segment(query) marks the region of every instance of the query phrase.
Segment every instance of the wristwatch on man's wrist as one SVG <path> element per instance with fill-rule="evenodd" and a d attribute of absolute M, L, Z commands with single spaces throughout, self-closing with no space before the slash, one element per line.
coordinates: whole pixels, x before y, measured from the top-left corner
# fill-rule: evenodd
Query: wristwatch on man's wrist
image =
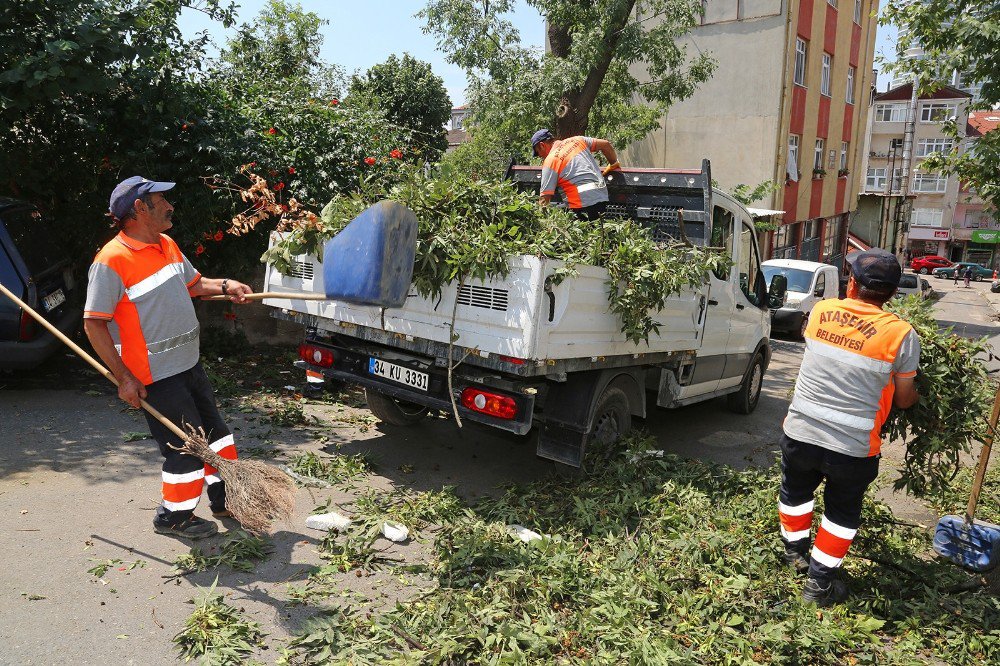
<path fill-rule="evenodd" d="M 228 284 L 228 278 L 224 278 L 222 281 L 221 286 L 221 291 L 222 295 L 228 295 L 227 282 Z"/>

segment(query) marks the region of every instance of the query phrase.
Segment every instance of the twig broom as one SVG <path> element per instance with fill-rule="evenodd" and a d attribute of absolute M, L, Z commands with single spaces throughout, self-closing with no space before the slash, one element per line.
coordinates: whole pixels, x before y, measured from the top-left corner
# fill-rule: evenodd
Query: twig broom
<path fill-rule="evenodd" d="M 294 505 L 294 482 L 290 477 L 277 469 L 257 460 L 232 460 L 221 457 L 209 447 L 204 431 L 187 425 L 187 433 L 142 399 L 141 405 L 150 414 L 181 439 L 183 445 L 174 448 L 198 458 L 217 469 L 226 486 L 226 507 L 248 532 L 255 534 L 271 533 L 275 522 L 285 522 L 290 519 Z M 0 291 L 9 298 L 99 372 L 117 386 L 118 383 L 113 374 L 59 330 L 7 289 L 4 285 L 0 283 Z"/>

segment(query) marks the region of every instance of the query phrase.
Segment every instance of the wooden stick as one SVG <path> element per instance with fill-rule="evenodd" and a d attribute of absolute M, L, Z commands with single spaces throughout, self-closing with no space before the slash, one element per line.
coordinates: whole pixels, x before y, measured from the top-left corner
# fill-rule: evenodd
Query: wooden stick
<path fill-rule="evenodd" d="M 307 293 L 262 292 L 258 293 L 245 294 L 245 299 L 253 301 L 268 299 L 314 300 L 321 301 L 328 301 L 335 300 L 328 297 L 324 294 Z M 201 297 L 201 300 L 210 301 L 229 301 L 232 297 L 228 295 L 214 295 Z"/>
<path fill-rule="evenodd" d="M 63 342 L 101 374 L 111 381 L 117 387 L 119 383 L 113 374 L 48 321 L 11 292 L 2 284 L 0 284 L 0 291 L 17 304 L 57 338 Z M 181 429 L 144 400 L 140 400 L 142 407 L 150 414 L 184 441 L 188 440 L 188 435 Z"/>
<path fill-rule="evenodd" d="M 992 412 L 989 423 L 989 428 L 985 436 L 979 459 L 975 478 L 970 496 L 966 514 L 966 520 L 968 524 L 972 523 L 986 472 L 996 429 L 1000 415 L 1000 384 L 998 384 Z"/>

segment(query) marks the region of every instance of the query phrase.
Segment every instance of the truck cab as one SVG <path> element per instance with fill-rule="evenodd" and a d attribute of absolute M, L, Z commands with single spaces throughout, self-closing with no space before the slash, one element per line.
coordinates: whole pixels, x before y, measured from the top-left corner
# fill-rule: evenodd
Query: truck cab
<path fill-rule="evenodd" d="M 771 309 L 771 329 L 791 333 L 803 339 L 811 310 L 820 300 L 839 297 L 839 270 L 833 265 L 808 261 L 788 259 L 773 259 L 764 262 L 762 267 L 765 278 L 769 285 L 774 275 L 783 275 L 787 280 L 787 290 L 784 304 L 779 307 Z"/>

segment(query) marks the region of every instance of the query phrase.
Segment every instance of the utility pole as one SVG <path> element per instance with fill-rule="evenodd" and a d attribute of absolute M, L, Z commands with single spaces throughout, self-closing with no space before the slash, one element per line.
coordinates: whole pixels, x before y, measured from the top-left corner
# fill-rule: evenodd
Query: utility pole
<path fill-rule="evenodd" d="M 902 171 L 900 180 L 899 199 L 896 205 L 893 224 L 893 235 L 892 244 L 894 252 L 899 256 L 899 249 L 897 245 L 897 235 L 899 231 L 901 207 L 909 192 L 909 184 L 916 119 L 916 114 L 919 84 L 919 78 L 915 75 L 912 84 L 911 99 L 908 107 L 904 133 L 902 155 Z"/>

